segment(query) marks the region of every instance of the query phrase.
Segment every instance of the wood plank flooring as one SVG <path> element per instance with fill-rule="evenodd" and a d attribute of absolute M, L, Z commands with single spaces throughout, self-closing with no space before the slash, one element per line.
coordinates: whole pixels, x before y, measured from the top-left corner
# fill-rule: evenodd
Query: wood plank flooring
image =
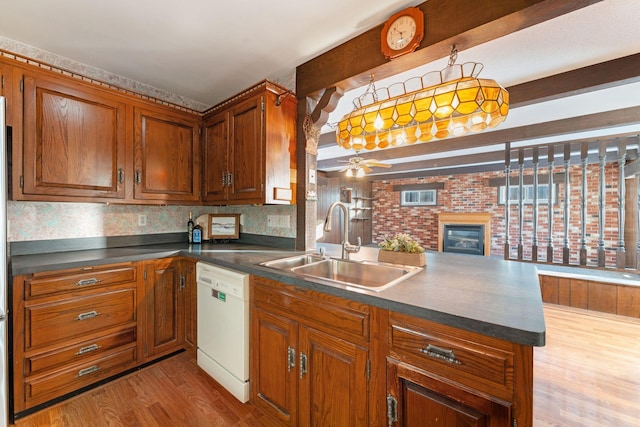
<path fill-rule="evenodd" d="M 630 318 L 545 304 L 545 314 L 547 325 L 547 346 L 534 349 L 534 427 L 597 427 L 601 426 L 630 427 L 640 426 L 640 320 Z M 250 405 L 243 405 L 199 370 L 192 359 L 185 352 L 17 421 L 15 427 L 68 427 L 137 426 L 152 427 L 261 426 L 270 424 Z"/>

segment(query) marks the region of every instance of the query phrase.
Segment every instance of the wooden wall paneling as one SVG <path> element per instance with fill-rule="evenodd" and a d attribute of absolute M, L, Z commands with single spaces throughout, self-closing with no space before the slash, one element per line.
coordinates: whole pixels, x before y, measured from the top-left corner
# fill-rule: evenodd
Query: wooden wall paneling
<path fill-rule="evenodd" d="M 510 219 L 510 197 L 511 153 L 510 142 L 507 142 L 505 146 L 505 225 L 505 232 L 504 255 L 504 259 L 510 259 L 510 241 L 509 237 L 510 235 L 509 231 Z"/>
<path fill-rule="evenodd" d="M 559 302 L 559 286 L 558 277 L 552 276 L 542 275 L 540 277 L 540 281 L 542 298 L 543 302 L 558 304 Z"/>
<path fill-rule="evenodd" d="M 588 309 L 589 301 L 589 282 L 584 280 L 571 279 L 570 286 L 571 290 L 570 301 L 570 306 L 580 308 Z"/>
<path fill-rule="evenodd" d="M 571 279 L 567 278 L 560 277 L 558 280 L 558 305 L 571 306 Z"/>
<path fill-rule="evenodd" d="M 625 241 L 629 243 L 629 250 L 626 251 L 626 265 L 631 268 L 640 269 L 640 237 L 639 233 L 640 227 L 640 216 L 638 207 L 640 206 L 640 184 L 640 173 L 626 180 L 626 212 L 625 237 Z"/>
<path fill-rule="evenodd" d="M 633 286 L 617 285 L 617 314 L 625 316 L 640 318 L 640 286 Z"/>
<path fill-rule="evenodd" d="M 588 309 L 596 311 L 611 313 L 615 314 L 617 311 L 617 286 L 607 283 L 603 283 L 592 281 L 588 281 Z"/>

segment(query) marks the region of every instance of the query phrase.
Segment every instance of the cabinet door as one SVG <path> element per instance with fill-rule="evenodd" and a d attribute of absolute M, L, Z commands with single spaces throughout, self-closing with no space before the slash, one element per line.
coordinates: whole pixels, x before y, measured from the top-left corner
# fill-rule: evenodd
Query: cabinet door
<path fill-rule="evenodd" d="M 145 340 L 143 353 L 146 360 L 160 356 L 179 349 L 182 345 L 184 340 L 184 330 L 182 306 L 183 301 L 180 289 L 179 264 L 170 259 L 145 262 L 144 272 L 145 290 L 146 322 Z"/>
<path fill-rule="evenodd" d="M 66 86 L 40 76 L 24 75 L 23 106 L 24 110 L 23 127 L 24 150 L 23 177 L 23 193 L 30 195 L 101 198 L 124 198 L 125 128 L 125 104 L 114 97 L 80 86 Z M 47 200 L 45 196 L 38 200 Z"/>
<path fill-rule="evenodd" d="M 196 357 L 197 343 L 197 288 L 195 270 L 195 265 L 196 261 L 186 259 L 181 261 L 181 284 L 184 301 L 184 341 L 186 350 L 194 357 Z"/>
<path fill-rule="evenodd" d="M 253 312 L 252 320 L 251 345 L 251 400 L 264 414 L 281 425 L 298 425 L 297 414 L 298 393 L 297 388 L 298 375 L 297 364 L 297 323 L 284 317 L 272 314 L 257 308 Z"/>
<path fill-rule="evenodd" d="M 230 122 L 231 128 L 231 137 L 229 163 L 229 169 L 231 173 L 231 179 L 229 195 L 229 200 L 244 200 L 260 203 L 263 195 L 263 170 L 264 166 L 263 153 L 264 129 L 263 96 L 257 96 L 240 104 L 231 110 Z"/>
<path fill-rule="evenodd" d="M 198 138 L 198 127 L 199 121 L 197 117 L 141 108 L 135 108 L 134 118 L 135 136 L 135 181 L 134 198 L 145 200 L 182 201 L 199 201 L 200 177 L 199 172 L 200 160 Z"/>
<path fill-rule="evenodd" d="M 214 116 L 205 121 L 204 126 L 203 169 L 203 201 L 208 202 L 225 201 L 228 196 L 228 186 L 226 185 L 230 171 L 227 166 L 227 160 L 229 153 L 229 113 L 225 112 Z"/>
<path fill-rule="evenodd" d="M 387 363 L 387 380 L 389 425 L 397 426 L 442 427 L 506 427 L 511 426 L 511 412 L 510 407 L 464 390 L 451 384 L 442 382 L 431 376 L 426 372 L 407 364 L 389 359 Z"/>
<path fill-rule="evenodd" d="M 300 327 L 300 355 L 299 359 L 300 385 L 299 417 L 301 426 L 368 426 L 368 391 L 367 368 L 368 351 L 357 345 L 307 327 Z"/>

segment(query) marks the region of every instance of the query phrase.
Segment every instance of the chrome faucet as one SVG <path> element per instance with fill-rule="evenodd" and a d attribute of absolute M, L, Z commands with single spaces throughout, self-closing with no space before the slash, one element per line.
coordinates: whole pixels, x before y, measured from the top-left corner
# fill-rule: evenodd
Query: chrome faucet
<path fill-rule="evenodd" d="M 337 206 L 341 208 L 343 212 L 344 217 L 343 238 L 341 245 L 342 245 L 342 259 L 349 260 L 349 253 L 357 253 L 360 249 L 361 243 L 361 239 L 362 238 L 358 237 L 358 245 L 353 245 L 349 243 L 349 219 L 348 210 L 345 204 L 338 201 L 331 204 L 328 211 L 327 216 L 325 220 L 324 229 L 325 232 L 331 231 L 331 227 L 332 215 L 334 208 Z"/>

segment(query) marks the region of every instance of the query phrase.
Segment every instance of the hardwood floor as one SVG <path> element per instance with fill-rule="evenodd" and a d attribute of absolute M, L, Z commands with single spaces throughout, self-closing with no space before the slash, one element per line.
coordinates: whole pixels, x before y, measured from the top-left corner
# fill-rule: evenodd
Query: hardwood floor
<path fill-rule="evenodd" d="M 545 309 L 547 328 L 547 346 L 534 349 L 534 427 L 594 427 L 598 426 L 635 427 L 640 425 L 640 319 L 636 319 L 546 304 Z M 269 423 L 250 405 L 243 405 L 198 369 L 194 362 L 185 352 L 17 421 L 15 427 L 53 426 L 58 427 L 147 426 L 261 426 Z"/>

